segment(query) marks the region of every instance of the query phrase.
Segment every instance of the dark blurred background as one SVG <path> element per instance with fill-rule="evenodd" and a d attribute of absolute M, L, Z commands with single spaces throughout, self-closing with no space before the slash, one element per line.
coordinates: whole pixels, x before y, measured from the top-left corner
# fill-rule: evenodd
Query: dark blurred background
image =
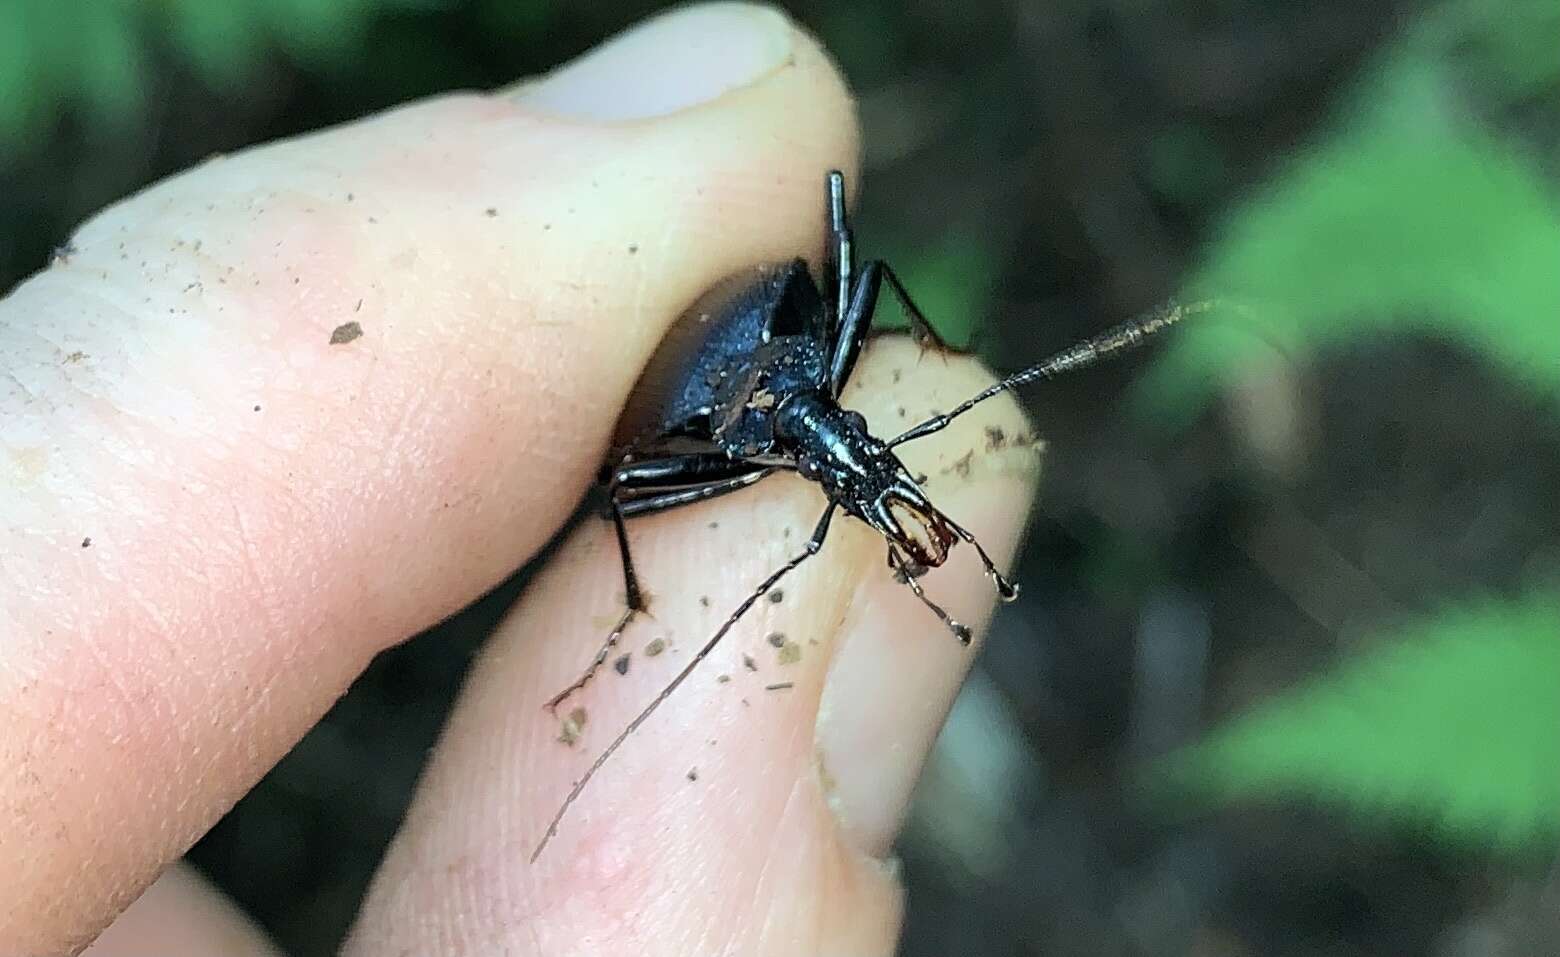
<path fill-rule="evenodd" d="M 857 240 L 894 263 L 948 334 L 1013 368 L 1173 296 L 1218 304 L 1162 350 L 1034 390 L 1026 400 L 1051 450 L 1020 577 L 1025 597 L 1003 613 L 935 753 L 901 846 L 910 901 L 903 955 L 1560 955 L 1560 588 L 1560 0 L 1303 0 L 1015 0 L 968 3 L 839 0 L 788 5 L 838 56 L 859 97 L 867 152 Z M 92 210 L 209 155 L 343 121 L 421 94 L 501 84 L 559 63 L 663 5 L 522 0 L 126 0 L 0 0 L 0 289 L 32 273 Z M 524 572 L 451 622 L 383 656 L 327 717 L 190 855 L 297 957 L 333 955 L 404 805 L 472 653 L 523 583 Z"/>

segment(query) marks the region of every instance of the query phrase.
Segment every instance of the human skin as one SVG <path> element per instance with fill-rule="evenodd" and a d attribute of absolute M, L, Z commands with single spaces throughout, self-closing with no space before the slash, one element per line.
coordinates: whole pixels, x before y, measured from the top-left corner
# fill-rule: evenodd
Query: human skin
<path fill-rule="evenodd" d="M 334 703 L 375 654 L 438 621 L 496 584 L 551 539 L 591 481 L 637 373 L 681 309 L 722 276 L 757 262 L 820 256 L 823 172 L 836 167 L 856 182 L 857 133 L 847 88 L 813 40 L 766 8 L 717 3 L 661 18 L 541 80 L 491 94 L 438 97 L 335 129 L 213 160 L 103 211 L 73 236 L 74 252 L 0 299 L 0 519 L 7 532 L 0 579 L 0 954 L 76 954 L 167 870 L 169 874 L 89 952 L 160 955 L 274 953 L 261 936 L 188 873 L 167 868 Z M 623 587 L 610 526 L 592 520 L 575 529 L 493 637 L 473 672 L 344 950 L 346 954 L 890 954 L 898 932 L 902 897 L 889 853 L 912 785 L 971 656 L 886 571 L 882 541 L 857 521 L 838 517 L 825 549 L 752 614 L 600 773 L 534 865 L 527 858 L 573 779 L 761 578 L 800 548 L 825 503 L 816 486 L 782 475 L 735 496 L 633 522 L 631 533 L 652 609 L 625 637 L 630 673 L 604 672 L 565 708 L 586 707 L 589 724 L 571 748 L 540 704 L 579 673 L 615 616 Z M 904 451 L 934 499 L 1006 563 L 1015 548 L 1036 471 L 1032 448 L 986 454 L 986 428 L 1027 429 L 1006 396 Z M 845 397 L 884 434 L 991 381 L 974 363 L 887 337 L 868 349 Z M 922 581 L 979 635 L 992 606 L 991 586 L 967 546 Z M 783 665 L 764 637 L 778 630 L 797 642 L 801 660 Z M 666 654 L 643 654 L 652 636 L 670 640 Z M 362 335 L 331 342 L 349 320 Z"/>

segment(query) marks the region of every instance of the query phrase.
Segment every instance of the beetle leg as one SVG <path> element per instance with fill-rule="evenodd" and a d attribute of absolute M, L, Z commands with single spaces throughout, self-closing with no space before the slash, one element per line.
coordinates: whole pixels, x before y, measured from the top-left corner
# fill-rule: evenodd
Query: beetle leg
<path fill-rule="evenodd" d="M 624 500 L 620 503 L 623 516 L 628 519 L 706 500 L 743 489 L 772 474 L 779 466 L 760 468 L 729 479 L 714 481 L 692 487 Z"/>
<path fill-rule="evenodd" d="M 885 280 L 899 302 L 907 318 L 912 335 L 923 350 L 932 349 L 942 352 L 953 351 L 932 327 L 891 268 L 882 260 L 869 260 L 862 267 L 851 292 L 849 303 L 839 324 L 839 336 L 831 345 L 829 360 L 829 386 L 831 397 L 838 398 L 854 367 L 869 333 L 881 287 Z"/>
<path fill-rule="evenodd" d="M 941 518 L 957 535 L 976 550 L 987 574 L 994 581 L 1000 601 L 1011 602 L 1019 597 L 1019 586 L 1004 576 L 998 569 L 993 561 L 972 533 L 956 523 L 944 513 Z"/>
<path fill-rule="evenodd" d="M 912 299 L 897 275 L 887 263 L 881 263 L 881 270 L 907 318 L 913 337 L 922 350 L 935 349 L 940 352 L 952 351 L 948 345 L 935 330 Z"/>
<path fill-rule="evenodd" d="M 606 660 L 628 626 L 638 614 L 646 610 L 642 591 L 639 585 L 633 563 L 626 530 L 624 512 L 618 500 L 614 494 L 609 505 L 616 533 L 625 585 L 625 610 L 603 643 L 595 657 L 576 680 L 551 698 L 544 707 L 550 712 L 555 712 L 559 704 L 576 692 L 585 687 Z"/>
<path fill-rule="evenodd" d="M 915 564 L 899 554 L 898 549 L 891 545 L 889 549 L 888 562 L 896 571 L 896 579 L 910 588 L 917 598 L 943 622 L 959 641 L 961 645 L 969 646 L 973 636 L 969 628 L 952 617 L 940 606 L 930 599 L 917 579 Z"/>
<path fill-rule="evenodd" d="M 586 686 L 606 661 L 635 617 L 648 610 L 633 562 L 625 524 L 627 519 L 709 499 L 745 488 L 772 473 L 774 469 L 710 456 L 688 455 L 627 464 L 615 470 L 608 491 L 611 514 L 618 542 L 625 585 L 625 609 L 593 659 L 576 680 L 551 698 L 544 707 L 554 712 L 562 702 Z M 703 481 L 688 487 L 668 490 L 642 486 L 637 483 L 676 484 L 679 479 L 689 481 L 723 471 L 727 473 L 742 469 L 748 470 L 729 478 Z M 624 497 L 637 491 L 647 493 L 640 497 Z"/>
<path fill-rule="evenodd" d="M 828 346 L 828 388 L 831 398 L 838 398 L 856 363 L 869 332 L 881 284 L 884 267 L 882 263 L 876 260 L 867 262 L 856 279 L 843 315 L 837 326 L 837 336 Z"/>
<path fill-rule="evenodd" d="M 596 758 L 564 799 L 532 853 L 530 860 L 534 864 L 557 831 L 559 824 L 594 776 L 619 748 L 677 689 L 715 648 L 748 610 L 786 575 L 820 551 L 827 535 L 833 515 L 839 504 L 831 499 L 803 551 L 794 556 L 768 576 L 732 613 L 683 668 L 618 735 Z"/>
<path fill-rule="evenodd" d="M 825 265 L 823 283 L 828 317 L 826 337 L 831 346 L 838 338 L 854 283 L 855 264 L 852 240 L 847 215 L 843 174 L 837 170 L 828 173 L 826 185 L 827 200 Z"/>

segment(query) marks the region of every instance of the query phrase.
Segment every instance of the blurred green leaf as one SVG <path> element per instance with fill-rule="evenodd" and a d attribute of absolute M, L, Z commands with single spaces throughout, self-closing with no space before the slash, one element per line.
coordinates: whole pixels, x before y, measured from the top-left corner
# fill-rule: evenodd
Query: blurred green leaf
<path fill-rule="evenodd" d="M 393 6 L 392 0 L 269 0 L 258 5 L 261 16 L 278 45 L 299 59 L 317 65 L 325 64 L 357 49 L 361 42 L 368 15 L 380 7 Z"/>
<path fill-rule="evenodd" d="M 215 3 L 204 0 L 165 0 L 167 26 L 177 44 L 202 78 L 216 89 L 231 89 L 257 64 L 265 43 L 265 36 L 258 23 L 258 16 L 251 2 L 243 0 Z"/>
<path fill-rule="evenodd" d="M 1508 105 L 1553 88 L 1560 80 L 1560 0 L 1506 0 L 1494 5 L 1485 0 L 1449 0 L 1423 18 L 1407 42 L 1427 54 L 1465 61 L 1461 74 Z"/>
<path fill-rule="evenodd" d="M 1512 848 L 1560 837 L 1560 595 L 1542 594 L 1509 604 L 1491 603 L 1454 609 L 1394 636 L 1393 648 L 1352 661 L 1333 674 L 1283 696 L 1226 727 L 1201 744 L 1163 760 L 1152 776 L 1156 784 L 1193 800 L 1223 802 L 1250 797 L 1303 796 L 1332 802 L 1395 821 L 1428 824 L 1459 842 Z"/>
<path fill-rule="evenodd" d="M 21 136 L 28 124 L 33 102 L 28 82 L 32 69 L 32 53 L 28 40 L 28 12 L 22 5 L 0 3 L 0 146 Z"/>
<path fill-rule="evenodd" d="M 334 63 L 357 51 L 373 19 L 389 10 L 437 8 L 444 0 L 0 0 L 0 139 L 17 145 L 69 105 L 81 108 L 91 124 L 101 128 L 137 119 L 143 108 L 145 66 L 154 38 L 168 37 L 174 50 L 188 60 L 200 77 L 216 88 L 231 88 L 247 77 L 271 47 L 280 49 L 316 67 Z"/>
<path fill-rule="evenodd" d="M 1239 306 L 1187 325 L 1139 386 L 1138 407 L 1180 425 L 1274 350 L 1294 362 L 1326 344 L 1412 326 L 1467 341 L 1501 363 L 1519 380 L 1546 390 L 1560 390 L 1560 267 L 1560 207 L 1534 162 L 1461 117 L 1436 62 L 1412 56 L 1389 61 L 1354 101 L 1348 118 L 1329 139 L 1296 161 L 1231 215 L 1191 281 L 1189 299 L 1209 297 Z"/>
<path fill-rule="evenodd" d="M 96 4 L 83 12 L 74 41 L 79 48 L 81 68 L 78 77 L 79 92 L 92 119 L 99 125 L 110 126 L 121 123 L 138 112 L 142 106 L 144 53 L 135 33 L 135 12 L 130 4 L 116 1 Z"/>

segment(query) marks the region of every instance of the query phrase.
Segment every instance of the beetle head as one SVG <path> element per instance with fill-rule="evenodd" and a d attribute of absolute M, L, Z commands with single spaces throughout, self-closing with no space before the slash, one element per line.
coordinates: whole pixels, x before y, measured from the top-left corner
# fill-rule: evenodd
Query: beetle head
<path fill-rule="evenodd" d="M 894 483 L 879 493 L 862 516 L 915 564 L 923 568 L 939 567 L 943 564 L 957 537 L 946 518 L 925 496 L 902 470 Z"/>

